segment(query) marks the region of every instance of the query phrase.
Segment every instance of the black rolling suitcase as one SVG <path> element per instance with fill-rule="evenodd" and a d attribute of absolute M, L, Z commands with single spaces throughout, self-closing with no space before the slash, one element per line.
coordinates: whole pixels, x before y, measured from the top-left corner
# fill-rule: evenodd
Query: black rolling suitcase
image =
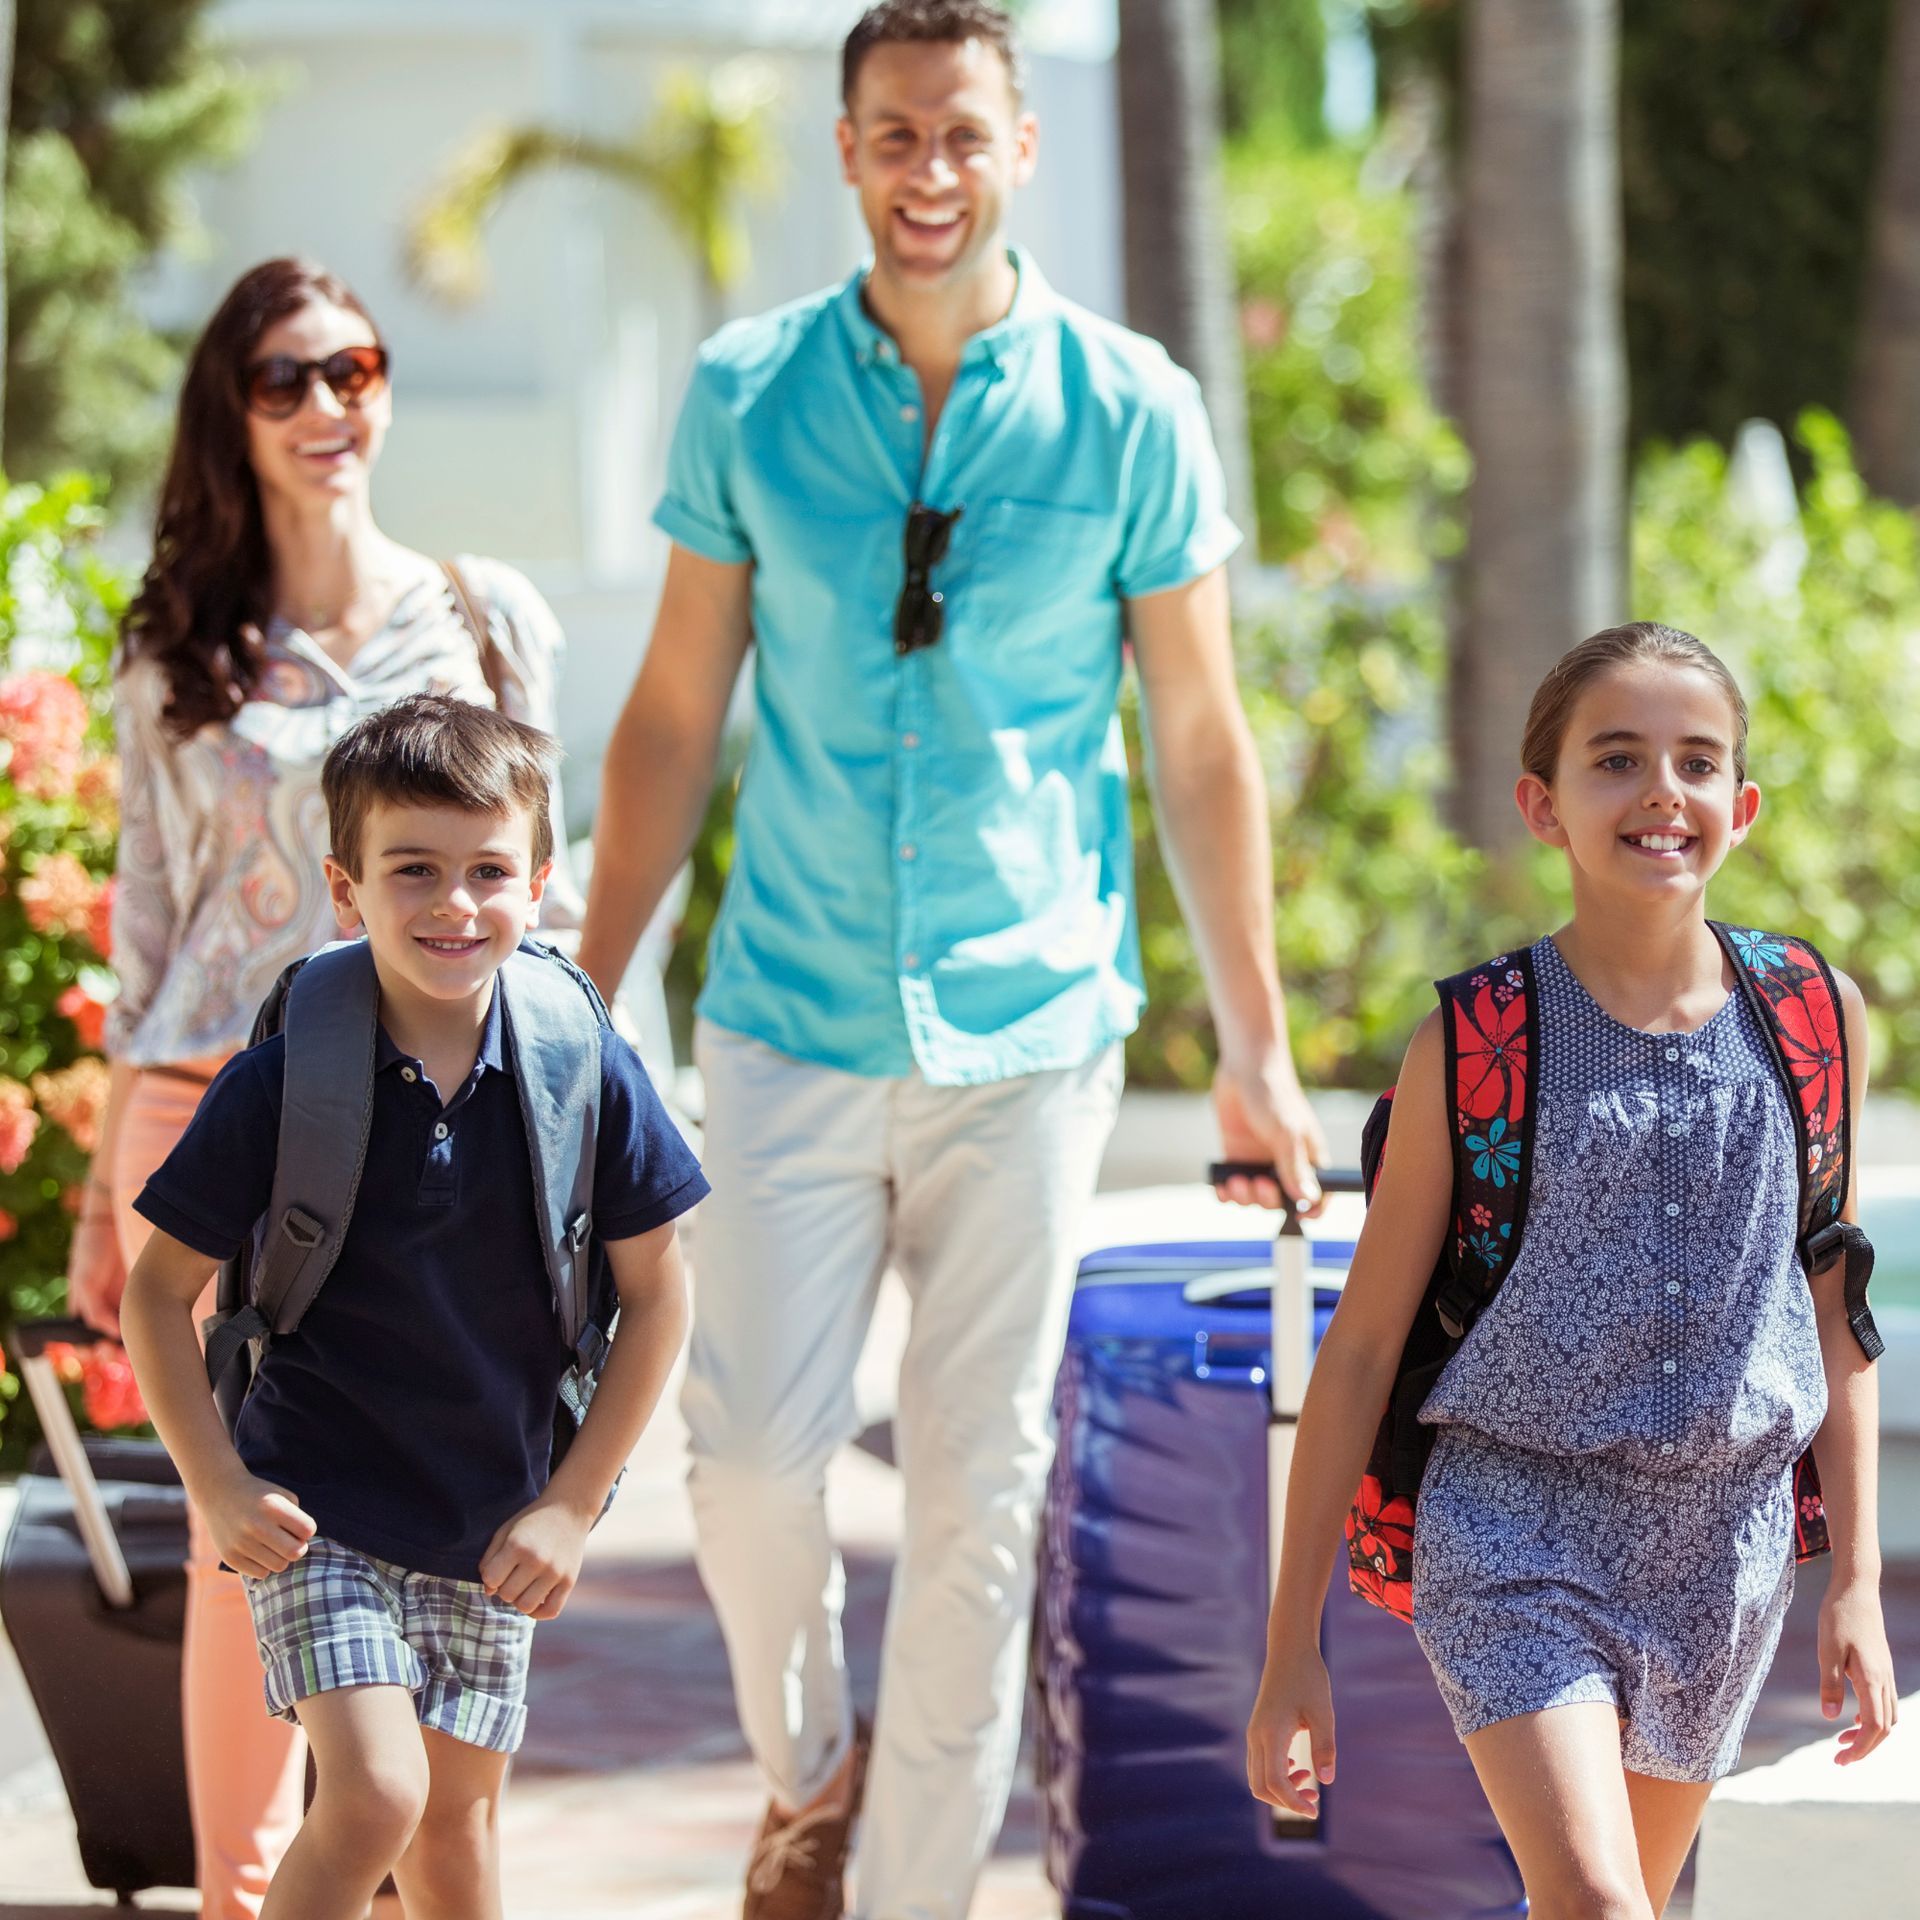
<path fill-rule="evenodd" d="M 173 1466 L 158 1442 L 80 1436 L 44 1349 L 54 1341 L 89 1342 L 96 1336 L 77 1321 L 41 1321 L 14 1329 L 21 1371 L 48 1439 L 18 1484 L 18 1504 L 0 1555 L 0 1617 L 53 1751 L 75 1818 L 82 1865 L 90 1883 L 125 1898 L 142 1889 L 194 1885 L 194 1861 L 183 1752 L 180 1695 L 187 1527 L 185 1495 Z"/>

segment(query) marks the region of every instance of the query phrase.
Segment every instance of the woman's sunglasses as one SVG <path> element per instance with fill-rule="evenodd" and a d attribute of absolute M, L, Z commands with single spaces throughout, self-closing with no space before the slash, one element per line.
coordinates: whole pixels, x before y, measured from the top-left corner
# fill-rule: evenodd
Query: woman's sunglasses
<path fill-rule="evenodd" d="M 345 348 L 321 360 L 300 360 L 288 355 L 271 355 L 245 367 L 242 386 L 246 405 L 252 412 L 270 419 L 289 419 L 302 408 L 314 379 L 322 380 L 343 407 L 357 407 L 376 396 L 386 383 L 389 360 L 386 349 L 376 344 Z"/>

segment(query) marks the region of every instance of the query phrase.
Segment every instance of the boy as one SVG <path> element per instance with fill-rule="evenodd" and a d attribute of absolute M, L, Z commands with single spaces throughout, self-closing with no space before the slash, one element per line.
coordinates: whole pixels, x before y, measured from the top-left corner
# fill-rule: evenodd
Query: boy
<path fill-rule="evenodd" d="M 623 1314 L 587 1418 L 549 1478 L 558 1388 L 574 1357 L 560 1335 L 515 1073 L 533 1004 L 496 978 L 534 922 L 549 868 L 551 741 L 532 729 L 457 698 L 420 694 L 361 721 L 330 752 L 322 774 L 333 844 L 326 875 L 343 935 L 364 931 L 379 994 L 372 1099 L 362 1174 L 336 1262 L 296 1329 L 271 1339 L 230 1441 L 209 1391 L 193 1320 L 215 1262 L 233 1255 L 270 1208 L 287 1040 L 278 1034 L 232 1059 L 137 1204 L 157 1229 L 130 1277 L 123 1316 L 126 1343 L 155 1421 L 224 1560 L 244 1577 L 266 1668 L 267 1707 L 305 1728 L 317 1763 L 316 1797 L 262 1907 L 263 1920 L 357 1920 L 390 1870 L 411 1920 L 499 1916 L 497 1809 L 509 1755 L 520 1742 L 532 1622 L 558 1615 L 578 1575 L 587 1534 L 654 1406 L 685 1332 L 683 1280 L 673 1224 L 708 1188 L 626 1043 L 603 1029 L 591 1213 Z"/>

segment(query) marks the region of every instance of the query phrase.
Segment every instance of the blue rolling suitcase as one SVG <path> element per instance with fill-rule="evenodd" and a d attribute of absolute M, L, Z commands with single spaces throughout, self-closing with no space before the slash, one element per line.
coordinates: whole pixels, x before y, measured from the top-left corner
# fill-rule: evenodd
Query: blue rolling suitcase
<path fill-rule="evenodd" d="M 1341 1557 L 1321 1626 L 1337 1716 L 1338 1774 L 1311 1823 L 1256 1803 L 1245 1784 L 1244 1737 L 1262 1666 L 1270 1585 L 1269 1549 L 1309 1359 L 1331 1316 L 1353 1243 L 1304 1237 L 1294 1222 L 1277 1242 L 1217 1241 L 1112 1247 L 1082 1261 L 1056 1400 L 1059 1440 L 1042 1531 L 1033 1658 L 1046 1864 L 1067 1920 L 1472 1920 L 1526 1913 L 1521 1882 L 1410 1629 L 1349 1593 Z"/>

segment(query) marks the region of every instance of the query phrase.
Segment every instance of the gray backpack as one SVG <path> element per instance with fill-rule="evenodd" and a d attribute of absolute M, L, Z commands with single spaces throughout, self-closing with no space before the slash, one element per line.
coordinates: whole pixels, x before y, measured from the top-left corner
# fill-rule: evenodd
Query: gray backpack
<path fill-rule="evenodd" d="M 216 1312 L 204 1322 L 208 1376 L 230 1433 L 271 1340 L 297 1330 L 337 1259 L 353 1213 L 371 1125 L 379 986 L 365 941 L 332 944 L 283 971 L 255 1019 L 250 1045 L 284 1032 L 286 1057 L 272 1198 L 247 1245 L 220 1269 Z M 612 1336 L 619 1306 L 605 1255 L 592 1233 L 591 1209 L 601 1088 L 600 1036 L 611 1025 L 603 1002 L 587 976 L 552 948 L 527 939 L 500 969 L 504 1044 L 512 1068 L 532 1164 L 537 1220 L 561 1340 L 574 1357 L 556 1407 L 552 1464 L 557 1465 L 585 1414 Z"/>

